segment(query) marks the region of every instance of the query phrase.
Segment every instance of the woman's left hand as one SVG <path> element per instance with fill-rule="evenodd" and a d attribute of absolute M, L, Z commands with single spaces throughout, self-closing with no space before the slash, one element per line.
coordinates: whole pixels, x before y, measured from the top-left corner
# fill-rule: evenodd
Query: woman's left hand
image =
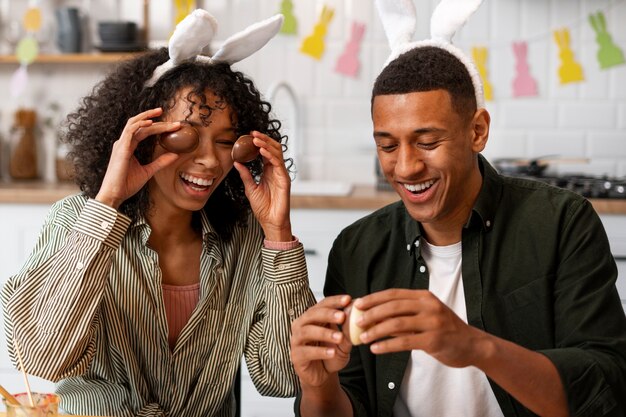
<path fill-rule="evenodd" d="M 256 131 L 250 132 L 254 138 L 253 142 L 260 150 L 263 162 L 263 172 L 260 183 L 255 182 L 248 168 L 242 164 L 234 161 L 234 166 L 239 172 L 245 188 L 245 193 L 250 203 L 251 207 L 265 234 L 265 238 L 272 241 L 289 241 L 293 239 L 291 228 L 289 212 L 290 208 L 290 189 L 291 181 L 283 160 L 282 145 L 271 137 Z"/>

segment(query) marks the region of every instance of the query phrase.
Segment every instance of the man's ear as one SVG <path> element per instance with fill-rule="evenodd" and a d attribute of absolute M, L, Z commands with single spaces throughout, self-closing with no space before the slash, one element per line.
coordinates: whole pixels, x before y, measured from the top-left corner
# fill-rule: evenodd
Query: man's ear
<path fill-rule="evenodd" d="M 485 147 L 488 140 L 490 125 L 490 116 L 487 110 L 483 108 L 479 108 L 475 113 L 472 119 L 471 124 L 471 128 L 473 133 L 472 146 L 472 150 L 476 153 L 481 152 Z"/>

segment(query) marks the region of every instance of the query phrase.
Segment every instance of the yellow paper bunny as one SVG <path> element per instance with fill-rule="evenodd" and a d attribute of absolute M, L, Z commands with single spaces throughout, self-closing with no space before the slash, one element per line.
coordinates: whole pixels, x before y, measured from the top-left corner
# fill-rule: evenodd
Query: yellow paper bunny
<path fill-rule="evenodd" d="M 561 65 L 559 68 L 559 73 L 560 83 L 563 84 L 582 81 L 584 80 L 583 70 L 581 65 L 575 60 L 574 54 L 570 47 L 570 34 L 567 28 L 554 31 L 554 38 L 559 50 L 559 56 L 561 60 Z"/>
<path fill-rule="evenodd" d="M 324 38 L 326 34 L 328 25 L 334 16 L 334 9 L 331 8 L 324 5 L 320 16 L 313 29 L 313 33 L 306 37 L 303 41 L 300 48 L 300 52 L 307 54 L 318 60 L 320 60 L 324 50 Z"/>
<path fill-rule="evenodd" d="M 486 47 L 472 47 L 472 57 L 482 80 L 485 100 L 490 101 L 493 99 L 493 89 L 492 85 L 488 79 L 487 62 L 488 51 Z"/>

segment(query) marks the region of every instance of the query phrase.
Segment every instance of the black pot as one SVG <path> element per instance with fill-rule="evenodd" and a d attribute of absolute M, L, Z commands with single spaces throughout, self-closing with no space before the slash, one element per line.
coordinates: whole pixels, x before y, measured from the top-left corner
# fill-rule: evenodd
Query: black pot
<path fill-rule="evenodd" d="M 505 158 L 499 159 L 493 161 L 495 167 L 501 175 L 524 176 L 542 176 L 544 172 L 549 166 L 548 162 L 541 159 L 534 159 L 528 160 L 512 158 Z"/>

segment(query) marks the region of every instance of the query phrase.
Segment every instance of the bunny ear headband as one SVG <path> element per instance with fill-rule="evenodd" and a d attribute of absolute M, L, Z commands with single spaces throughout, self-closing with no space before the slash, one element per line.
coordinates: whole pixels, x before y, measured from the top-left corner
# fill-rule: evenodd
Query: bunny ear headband
<path fill-rule="evenodd" d="M 145 84 L 146 87 L 152 87 L 164 73 L 183 62 L 193 60 L 210 64 L 215 63 L 225 63 L 232 64 L 240 61 L 248 57 L 260 49 L 272 38 L 277 34 L 281 27 L 284 19 L 283 15 L 279 14 L 254 24 L 228 38 L 217 52 L 211 57 L 200 54 L 205 47 L 209 45 L 217 29 L 217 22 L 213 16 L 203 9 L 196 9 L 177 24 L 174 32 L 169 41 L 168 47 L 170 59 L 157 67 L 152 76 Z"/>
<path fill-rule="evenodd" d="M 384 66 L 385 67 L 392 61 L 404 53 L 416 48 L 427 46 L 437 47 L 445 50 L 452 54 L 464 64 L 468 71 L 473 83 L 478 108 L 484 108 L 485 104 L 482 84 L 479 73 L 470 59 L 458 48 L 451 43 L 453 37 L 480 5 L 483 0 L 442 0 L 435 9 L 431 17 L 431 38 L 420 41 L 412 41 L 417 22 L 415 6 L 412 0 L 376 0 L 377 8 L 392 51 Z"/>

